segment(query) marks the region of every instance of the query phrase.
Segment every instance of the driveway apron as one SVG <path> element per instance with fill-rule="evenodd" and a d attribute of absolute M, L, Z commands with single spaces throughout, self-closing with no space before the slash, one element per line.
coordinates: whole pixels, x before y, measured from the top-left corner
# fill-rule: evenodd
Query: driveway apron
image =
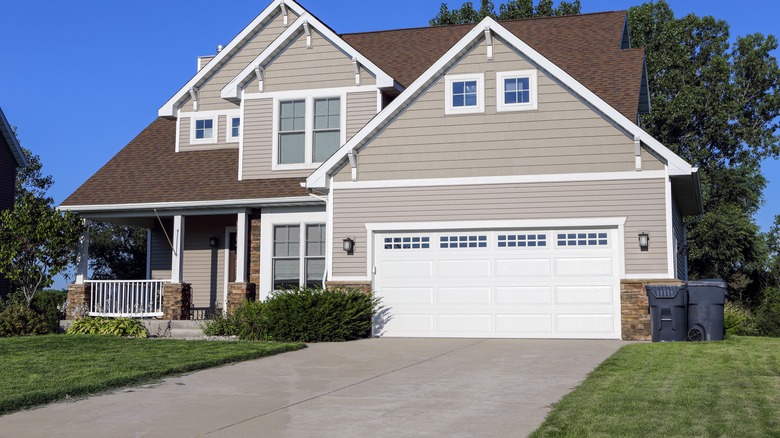
<path fill-rule="evenodd" d="M 242 437 L 247 436 L 278 437 L 526 436 L 540 425 L 553 403 L 577 386 L 592 369 L 626 343 L 620 341 L 487 339 L 417 339 L 385 338 L 342 343 L 310 344 L 308 349 L 169 378 L 156 384 L 127 388 L 77 401 L 59 403 L 0 417 L 0 437 Z"/>

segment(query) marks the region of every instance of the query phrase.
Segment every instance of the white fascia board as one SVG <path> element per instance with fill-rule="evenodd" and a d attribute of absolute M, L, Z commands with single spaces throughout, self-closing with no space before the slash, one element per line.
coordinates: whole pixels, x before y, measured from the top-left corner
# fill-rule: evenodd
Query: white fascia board
<path fill-rule="evenodd" d="M 512 229 L 535 228 L 582 227 L 616 227 L 625 225 L 627 217 L 595 217 L 593 218 L 580 218 L 566 219 L 556 218 L 520 220 L 489 220 L 465 221 L 406 222 L 380 223 L 365 223 L 366 230 L 370 232 L 393 231 L 443 230 L 476 229 Z"/>
<path fill-rule="evenodd" d="M 241 88 L 255 72 L 255 68 L 259 66 L 264 67 L 267 60 L 273 56 L 286 46 L 292 38 L 296 36 L 305 23 L 316 30 L 339 49 L 349 55 L 350 59 L 355 61 L 369 71 L 375 74 L 378 88 L 399 87 L 397 83 L 386 73 L 342 39 L 329 28 L 312 15 L 307 12 L 299 16 L 297 20 L 259 55 L 252 61 L 221 90 L 221 97 L 225 99 L 239 99 Z"/>
<path fill-rule="evenodd" d="M 62 205 L 57 208 L 61 211 L 71 211 L 79 213 L 145 210 L 205 209 L 212 208 L 278 206 L 324 204 L 324 202 L 308 196 L 293 197 L 268 198 L 202 201 L 167 202 L 155 203 L 116 204 L 100 205 Z"/>
<path fill-rule="evenodd" d="M 279 9 L 281 4 L 285 4 L 289 9 L 300 15 L 306 13 L 305 9 L 292 0 L 275 0 L 267 7 L 247 26 L 219 53 L 202 69 L 189 81 L 170 99 L 158 110 L 158 116 L 163 117 L 171 117 L 176 115 L 176 106 L 189 95 L 189 90 L 199 85 L 221 66 L 222 66 L 225 60 L 229 59 L 251 34 Z"/>
<path fill-rule="evenodd" d="M 16 160 L 18 167 L 26 167 L 28 163 L 12 127 L 6 118 L 6 117 L 1 108 L 0 109 L 0 134 L 2 134 Z"/>
<path fill-rule="evenodd" d="M 494 20 L 488 17 L 478 24 L 405 90 L 386 108 L 316 170 L 306 181 L 309 188 L 327 188 L 321 184 L 328 182 L 324 175 L 330 173 L 342 160 L 346 159 L 347 154 L 356 150 L 389 122 L 400 110 L 417 96 L 439 75 L 454 62 L 455 58 L 473 45 L 475 40 L 481 37 L 486 29 L 492 30 L 494 34 L 522 53 L 533 63 L 561 82 L 626 131 L 634 136 L 667 160 L 670 175 L 691 175 L 691 165 L 667 148 L 559 67 L 539 53 Z"/>

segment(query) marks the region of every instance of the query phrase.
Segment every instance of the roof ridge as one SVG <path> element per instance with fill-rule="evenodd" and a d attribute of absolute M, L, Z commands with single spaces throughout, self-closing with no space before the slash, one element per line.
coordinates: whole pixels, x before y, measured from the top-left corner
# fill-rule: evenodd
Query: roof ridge
<path fill-rule="evenodd" d="M 473 23 L 454 24 L 439 26 L 421 26 L 390 29 L 375 30 L 360 32 L 352 32 L 337 34 L 342 37 L 346 36 L 372 34 L 387 32 L 392 32 L 412 30 L 433 29 L 449 29 L 458 27 L 473 26 L 479 23 L 475 22 Z M 616 10 L 612 11 L 603 11 L 569 15 L 540 17 L 534 17 L 518 19 L 500 20 L 495 21 L 499 23 L 539 20 L 543 20 L 569 18 L 618 13 L 627 13 L 627 10 Z"/>

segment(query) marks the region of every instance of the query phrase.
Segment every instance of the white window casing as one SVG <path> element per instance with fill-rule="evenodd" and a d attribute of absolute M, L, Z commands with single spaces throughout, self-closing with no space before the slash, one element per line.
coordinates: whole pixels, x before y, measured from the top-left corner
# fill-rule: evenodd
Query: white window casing
<path fill-rule="evenodd" d="M 505 72 L 496 72 L 496 85 L 497 111 L 512 111 L 537 110 L 538 106 L 537 70 L 532 69 L 528 70 L 524 70 Z M 505 85 L 507 79 L 526 79 L 527 77 L 529 84 L 528 88 L 529 98 L 528 102 L 507 103 Z"/>
<path fill-rule="evenodd" d="M 445 76 L 445 114 L 449 115 L 462 114 L 483 113 L 485 108 L 484 97 L 485 92 L 484 81 L 484 73 L 475 73 L 473 74 L 467 74 L 449 75 Z M 453 88 L 456 84 L 465 82 L 476 82 L 476 105 L 453 106 Z"/>
<path fill-rule="evenodd" d="M 210 117 L 192 117 L 190 125 L 190 144 L 196 145 L 199 144 L 216 144 L 218 140 L 218 123 L 219 117 L 215 115 Z M 210 136 L 202 138 L 197 138 L 197 134 L 199 130 L 198 127 L 199 122 L 203 122 L 207 123 L 211 121 L 211 129 L 206 128 Z"/>

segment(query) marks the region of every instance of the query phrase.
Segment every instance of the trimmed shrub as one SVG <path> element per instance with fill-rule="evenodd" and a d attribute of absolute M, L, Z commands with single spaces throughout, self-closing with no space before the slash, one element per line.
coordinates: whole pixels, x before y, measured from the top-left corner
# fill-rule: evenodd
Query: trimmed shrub
<path fill-rule="evenodd" d="M 60 331 L 59 321 L 65 318 L 64 308 L 68 293 L 60 291 L 42 291 L 37 293 L 31 303 L 30 307 L 45 319 L 50 333 L 56 333 Z"/>
<path fill-rule="evenodd" d="M 264 303 L 259 301 L 245 301 L 242 305 L 235 310 L 232 316 L 236 334 L 241 340 L 252 341 L 256 341 L 265 340 L 265 324 L 263 319 L 264 311 Z"/>
<path fill-rule="evenodd" d="M 372 316 L 379 311 L 379 299 L 358 289 L 339 289 L 299 288 L 275 292 L 265 302 L 263 308 L 263 317 L 266 339 L 283 342 L 324 342 L 352 340 L 371 336 Z"/>
<path fill-rule="evenodd" d="M 148 338 L 148 331 L 141 321 L 137 319 L 121 318 L 86 317 L 86 318 L 75 320 L 66 333 L 72 335 L 84 334 L 91 335 L 99 334 L 104 335 L 109 335 L 121 337 L 127 337 Z"/>
<path fill-rule="evenodd" d="M 13 303 L 7 303 L 0 314 L 0 337 L 4 337 L 47 334 L 51 332 L 50 327 L 45 318 L 34 311 L 21 304 Z"/>
<path fill-rule="evenodd" d="M 739 303 L 731 301 L 727 301 L 724 306 L 724 328 L 727 336 L 738 335 L 748 335 L 752 334 L 752 328 L 750 327 L 753 317 L 750 311 Z"/>

